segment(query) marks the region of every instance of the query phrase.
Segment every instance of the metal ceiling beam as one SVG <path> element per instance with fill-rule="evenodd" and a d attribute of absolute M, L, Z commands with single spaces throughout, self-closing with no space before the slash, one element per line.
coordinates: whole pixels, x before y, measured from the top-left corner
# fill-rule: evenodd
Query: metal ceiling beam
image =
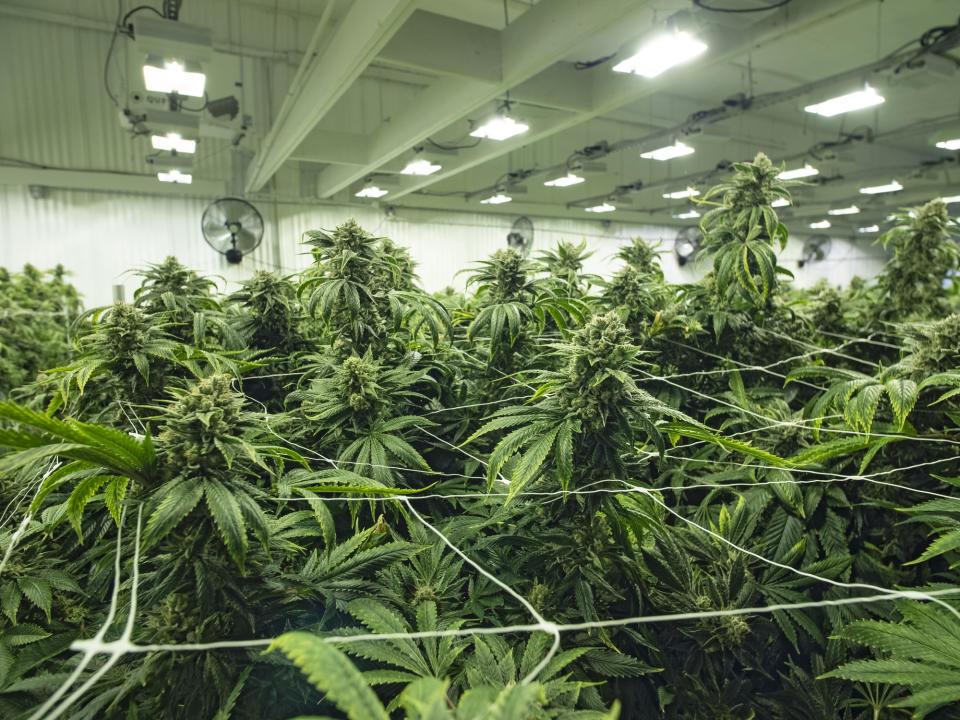
<path fill-rule="evenodd" d="M 448 77 L 437 80 L 419 94 L 406 110 L 396 115 L 369 137 L 370 162 L 362 168 L 337 167 L 326 170 L 318 180 L 318 197 L 327 198 L 376 171 L 383 165 L 468 114 L 480 108 L 559 61 L 585 40 L 618 24 L 638 21 L 648 16 L 648 3 L 635 0 L 553 0 L 539 3 L 498 33 L 500 52 L 500 82 L 494 82 L 468 77 Z"/>
<path fill-rule="evenodd" d="M 441 15 L 418 10 L 384 47 L 377 60 L 397 67 L 442 75 L 461 76 L 496 83 L 501 81 L 500 48 L 500 32 L 495 30 Z"/>
<path fill-rule="evenodd" d="M 398 198 L 442 181 L 522 147 L 536 142 L 654 94 L 674 87 L 685 78 L 702 73 L 705 64 L 715 65 L 735 59 L 755 49 L 776 41 L 783 36 L 825 21 L 871 1 L 869 0 L 809 0 L 805 3 L 790 4 L 769 18 L 751 25 L 747 31 L 735 32 L 718 27 L 709 41 L 710 51 L 699 61 L 676 68 L 652 80 L 610 72 L 593 76 L 592 99 L 589 109 L 532 128 L 529 132 L 502 142 L 486 142 L 475 150 L 462 152 L 458 158 L 433 175 L 408 179 L 391 197 Z"/>
<path fill-rule="evenodd" d="M 354 0 L 331 40 L 319 56 L 309 54 L 304 57 L 298 75 L 302 80 L 295 92 L 288 94 L 275 120 L 250 166 L 245 187 L 247 192 L 257 192 L 270 179 L 316 125 L 329 111 L 417 7 L 417 0 Z M 324 22 L 318 24 L 317 33 L 324 33 Z"/>

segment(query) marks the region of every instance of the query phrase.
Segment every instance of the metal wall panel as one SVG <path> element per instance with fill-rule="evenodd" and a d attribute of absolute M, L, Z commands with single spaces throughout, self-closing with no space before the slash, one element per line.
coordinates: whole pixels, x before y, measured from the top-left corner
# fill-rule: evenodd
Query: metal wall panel
<path fill-rule="evenodd" d="M 398 208 L 395 218 L 387 219 L 379 209 L 256 202 L 266 226 L 263 244 L 239 266 L 230 266 L 205 243 L 200 232 L 200 218 L 209 199 L 107 194 L 52 190 L 47 198 L 33 199 L 26 188 L 4 187 L 0 189 L 0 265 L 15 270 L 27 262 L 46 269 L 60 262 L 69 269 L 88 306 L 109 303 L 113 284 L 125 283 L 128 298 L 138 281 L 125 272 L 172 255 L 199 272 L 225 277 L 230 287 L 259 268 L 294 272 L 310 263 L 300 242 L 304 230 L 333 227 L 351 217 L 375 234 L 388 236 L 410 248 L 425 288 L 437 291 L 448 285 L 463 288 L 466 277 L 457 273 L 503 246 L 514 216 L 464 213 Z M 584 238 L 594 253 L 585 270 L 608 276 L 617 268 L 611 258 L 620 244 L 634 236 L 663 241 L 662 262 L 668 281 L 693 281 L 709 268 L 707 264 L 679 268 L 671 251 L 676 229 L 612 223 L 606 229 L 600 222 L 535 218 L 535 250 L 552 246 L 560 239 L 577 242 Z M 802 238 L 793 237 L 781 261 L 797 274 L 797 284 L 806 287 L 823 278 L 835 285 L 846 285 L 854 273 L 871 278 L 881 268 L 886 256 L 875 247 L 835 239 L 830 257 L 799 270 L 795 267 L 802 250 Z"/>

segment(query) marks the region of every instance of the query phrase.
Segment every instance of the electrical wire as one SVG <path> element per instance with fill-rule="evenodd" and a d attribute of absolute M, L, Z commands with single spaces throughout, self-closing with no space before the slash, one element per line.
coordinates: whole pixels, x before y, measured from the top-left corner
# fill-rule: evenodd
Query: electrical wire
<path fill-rule="evenodd" d="M 474 142 L 470 144 L 450 145 L 442 143 L 439 143 L 430 138 L 426 138 L 426 142 L 437 149 L 449 151 L 454 151 L 456 150 L 473 148 L 479 145 L 484 138 L 479 138 Z"/>
<path fill-rule="evenodd" d="M 160 10 L 148 5 L 141 5 L 133 8 L 124 15 L 122 20 L 119 24 L 123 29 L 128 29 L 128 20 L 136 13 L 143 10 L 150 10 L 163 19 L 164 15 Z"/>
<path fill-rule="evenodd" d="M 118 0 L 117 5 L 117 15 L 115 20 L 114 27 L 104 65 L 103 76 L 103 81 L 106 92 L 110 99 L 117 108 L 121 107 L 120 103 L 112 91 L 109 84 L 109 73 L 110 63 L 116 43 L 117 38 L 121 30 L 121 19 L 123 15 L 122 0 Z"/>
<path fill-rule="evenodd" d="M 705 3 L 705 0 L 693 0 L 693 4 L 699 8 L 709 11 L 723 13 L 742 14 L 747 13 L 762 12 L 777 9 L 788 5 L 793 0 L 782 0 L 771 5 L 752 8 L 723 8 L 709 5 Z"/>
<path fill-rule="evenodd" d="M 574 63 L 574 68 L 577 70 L 586 70 L 603 64 L 613 59 L 618 54 L 615 52 L 605 56 L 589 61 L 578 61 Z"/>

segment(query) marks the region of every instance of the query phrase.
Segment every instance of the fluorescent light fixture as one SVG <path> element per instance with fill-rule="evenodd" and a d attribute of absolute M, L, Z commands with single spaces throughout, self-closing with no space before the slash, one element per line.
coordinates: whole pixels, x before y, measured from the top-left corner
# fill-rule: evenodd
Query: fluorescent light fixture
<path fill-rule="evenodd" d="M 790 201 L 784 198 L 778 198 L 771 203 L 771 207 L 783 207 L 791 205 Z"/>
<path fill-rule="evenodd" d="M 697 218 L 701 216 L 696 210 L 692 210 L 687 212 L 678 214 L 674 214 L 672 217 L 675 219 L 688 219 Z"/>
<path fill-rule="evenodd" d="M 151 139 L 153 149 L 164 151 L 173 151 L 184 154 L 191 154 L 195 152 L 196 148 L 196 141 L 183 138 L 179 133 L 171 132 L 163 136 L 157 135 L 153 135 Z"/>
<path fill-rule="evenodd" d="M 529 129 L 528 125 L 517 122 L 508 116 L 503 115 L 492 118 L 469 134 L 474 137 L 484 138 L 501 141 L 525 132 Z"/>
<path fill-rule="evenodd" d="M 146 89 L 151 92 L 174 93 L 185 96 L 202 97 L 204 93 L 205 81 L 205 73 L 186 70 L 184 64 L 176 61 L 164 60 L 161 65 L 156 61 L 151 61 L 143 66 L 144 81 Z"/>
<path fill-rule="evenodd" d="M 776 178 L 783 180 L 790 180 L 813 176 L 819 174 L 819 170 L 806 163 L 803 167 L 791 170 L 784 171 L 778 174 Z"/>
<path fill-rule="evenodd" d="M 903 186 L 895 180 L 892 180 L 889 184 L 874 186 L 860 188 L 859 191 L 862 194 L 878 194 L 898 191 L 903 189 Z"/>
<path fill-rule="evenodd" d="M 665 161 L 694 153 L 696 149 L 681 142 L 675 142 L 675 144 L 663 147 L 641 154 L 641 158 Z"/>
<path fill-rule="evenodd" d="M 680 199 L 694 197 L 700 195 L 700 192 L 691 187 L 687 187 L 686 189 L 663 194 L 663 198 L 668 199 Z"/>
<path fill-rule="evenodd" d="M 828 210 L 828 214 L 836 216 L 839 215 L 848 215 L 860 213 L 860 209 L 855 205 L 851 205 L 853 206 Z"/>
<path fill-rule="evenodd" d="M 578 184 L 584 182 L 584 178 L 572 173 L 569 173 L 564 176 L 558 177 L 554 179 L 544 182 L 544 186 L 557 187 L 565 187 Z"/>
<path fill-rule="evenodd" d="M 639 49 L 637 53 L 614 66 L 614 72 L 633 73 L 648 78 L 653 78 L 673 67 L 693 59 L 707 50 L 707 45 L 684 31 L 657 36 Z"/>
<path fill-rule="evenodd" d="M 167 172 L 158 172 L 157 175 L 158 180 L 162 182 L 168 182 L 184 184 L 192 184 L 192 174 L 185 174 L 176 169 L 172 169 Z"/>
<path fill-rule="evenodd" d="M 824 220 L 808 224 L 811 229 L 825 229 L 831 227 L 831 223 L 827 220 Z"/>
<path fill-rule="evenodd" d="M 602 204 L 590 207 L 585 208 L 585 212 L 602 213 L 611 212 L 617 209 L 615 206 L 606 202 L 602 203 Z"/>
<path fill-rule="evenodd" d="M 957 196 L 953 196 L 941 197 L 942 201 L 946 204 L 956 203 L 960 203 L 960 195 L 955 195 Z"/>
<path fill-rule="evenodd" d="M 960 150 L 960 137 L 956 138 L 941 141 L 936 143 L 936 147 L 948 150 Z"/>
<path fill-rule="evenodd" d="M 805 111 L 827 117 L 832 117 L 836 115 L 870 107 L 883 103 L 886 99 L 877 93 L 875 89 L 866 84 L 865 89 L 844 95 L 832 98 L 823 102 L 806 106 Z"/>
<path fill-rule="evenodd" d="M 424 176 L 429 175 L 440 170 L 442 166 L 438 164 L 432 164 L 429 160 L 421 158 L 409 162 L 401 172 L 401 174 L 412 175 L 420 175 Z"/>
<path fill-rule="evenodd" d="M 389 190 L 382 189 L 375 185 L 365 187 L 356 193 L 355 192 L 355 197 L 366 198 L 378 198 L 388 194 Z"/>
<path fill-rule="evenodd" d="M 873 225 L 862 227 L 860 227 L 856 230 L 860 233 L 872 233 L 879 232 L 880 229 L 878 225 L 874 224 Z"/>
<path fill-rule="evenodd" d="M 481 204 L 501 204 L 511 202 L 512 198 L 502 193 L 497 193 L 497 194 L 487 198 L 480 201 Z"/>

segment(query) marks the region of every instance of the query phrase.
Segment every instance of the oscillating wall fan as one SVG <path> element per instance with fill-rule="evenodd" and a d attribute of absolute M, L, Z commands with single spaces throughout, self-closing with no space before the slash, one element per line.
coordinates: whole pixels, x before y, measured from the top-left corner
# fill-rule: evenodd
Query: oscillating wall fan
<path fill-rule="evenodd" d="M 203 214 L 201 223 L 203 235 L 207 243 L 215 250 L 224 255 L 229 263 L 234 264 L 241 262 L 242 258 L 258 247 L 263 237 L 264 227 L 262 216 L 252 204 L 240 198 L 226 197 L 217 200 L 207 207 Z"/>
<path fill-rule="evenodd" d="M 533 244 L 534 232 L 533 222 L 527 216 L 521 216 L 513 224 L 510 231 L 507 236 L 507 243 L 508 247 L 515 249 L 522 253 L 525 257 L 528 255 Z"/>
<path fill-rule="evenodd" d="M 830 237 L 811 237 L 805 241 L 801 258 L 798 262 L 798 267 L 802 268 L 809 263 L 821 261 L 827 258 L 830 253 L 832 244 Z"/>
<path fill-rule="evenodd" d="M 703 239 L 699 228 L 695 227 L 685 227 L 677 235 L 674 241 L 674 252 L 677 258 L 678 265 L 683 266 L 701 249 Z"/>

